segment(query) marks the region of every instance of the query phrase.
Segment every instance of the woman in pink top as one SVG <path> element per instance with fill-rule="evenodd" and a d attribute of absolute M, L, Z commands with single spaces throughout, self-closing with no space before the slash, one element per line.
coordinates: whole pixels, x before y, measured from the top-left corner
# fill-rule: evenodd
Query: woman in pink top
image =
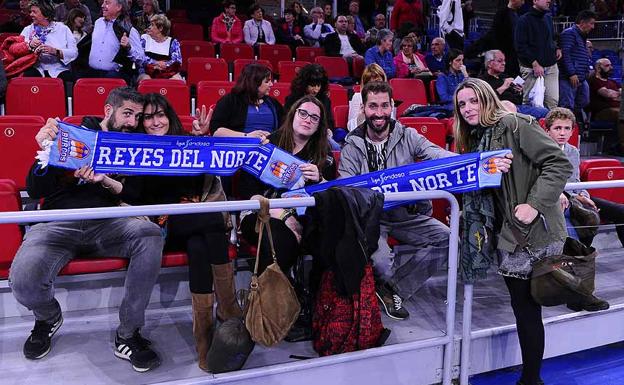
<path fill-rule="evenodd" d="M 243 40 L 243 25 L 240 19 L 236 15 L 236 6 L 235 2 L 228 0 L 223 1 L 224 12 L 213 19 L 211 30 L 211 40 L 216 43 L 241 43 Z"/>
<path fill-rule="evenodd" d="M 428 68 L 422 55 L 416 52 L 414 48 L 415 44 L 414 40 L 410 37 L 404 37 L 401 42 L 401 50 L 394 58 L 394 62 L 396 69 L 396 78 L 416 78 L 431 77 L 432 75 Z"/>

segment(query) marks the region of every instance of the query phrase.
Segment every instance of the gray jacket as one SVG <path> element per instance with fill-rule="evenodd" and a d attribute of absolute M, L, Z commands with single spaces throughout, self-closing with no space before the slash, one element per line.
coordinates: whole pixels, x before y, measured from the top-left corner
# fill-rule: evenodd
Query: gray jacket
<path fill-rule="evenodd" d="M 388 142 L 387 153 L 387 168 L 393 168 L 413 163 L 417 160 L 432 160 L 458 155 L 434 144 L 416 131 L 403 125 L 397 121 L 392 120 Z M 346 135 L 345 144 L 341 152 L 339 168 L 339 177 L 342 178 L 369 173 L 365 140 L 365 122 Z M 431 205 L 427 200 L 425 204 L 419 203 L 417 213 L 431 215 Z"/>

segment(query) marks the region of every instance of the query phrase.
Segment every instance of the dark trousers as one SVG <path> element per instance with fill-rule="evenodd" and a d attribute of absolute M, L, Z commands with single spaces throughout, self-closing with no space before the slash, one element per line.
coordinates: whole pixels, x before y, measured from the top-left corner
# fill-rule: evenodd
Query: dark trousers
<path fill-rule="evenodd" d="M 277 262 L 283 272 L 287 275 L 296 262 L 299 255 L 299 245 L 295 236 L 292 231 L 282 221 L 271 217 L 270 223 L 273 241 L 275 249 Z M 251 244 L 257 244 L 258 238 L 258 234 L 255 232 L 256 214 L 249 214 L 243 218 L 240 226 L 243 238 Z M 259 274 L 273 262 L 270 250 L 270 245 L 267 232 L 265 231 L 263 237 L 260 253 Z"/>
<path fill-rule="evenodd" d="M 597 197 L 591 197 L 591 198 L 600 210 L 599 214 L 602 220 L 607 222 L 614 223 L 618 237 L 624 247 L 624 205 L 619 203 L 614 202 Z"/>
<path fill-rule="evenodd" d="M 521 380 L 524 385 L 537 385 L 540 380 L 540 373 L 545 343 L 544 328 L 542 320 L 541 306 L 534 301 L 530 291 L 531 281 L 508 277 L 504 277 L 511 299 L 511 304 L 516 320 L 517 331 L 520 345 L 523 365 Z"/>
<path fill-rule="evenodd" d="M 204 294 L 213 293 L 213 285 L 212 264 L 217 265 L 229 263 L 228 254 L 228 240 L 223 215 L 219 213 L 202 213 L 196 214 L 169 216 L 167 224 L 167 230 L 166 249 L 183 249 L 187 251 L 189 268 L 189 285 L 191 293 Z"/>

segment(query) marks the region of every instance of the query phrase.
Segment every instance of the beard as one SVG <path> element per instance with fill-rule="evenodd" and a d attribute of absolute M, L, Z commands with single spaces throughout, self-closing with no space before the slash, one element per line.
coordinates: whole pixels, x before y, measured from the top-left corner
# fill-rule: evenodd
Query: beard
<path fill-rule="evenodd" d="M 600 73 L 601 77 L 605 78 L 605 79 L 609 78 L 613 74 L 613 70 L 606 70 L 600 69 Z"/>
<path fill-rule="evenodd" d="M 113 132 L 133 132 L 135 127 L 129 125 L 125 125 L 119 126 L 114 113 L 110 115 L 110 117 L 106 124 L 108 131 Z"/>
<path fill-rule="evenodd" d="M 371 128 L 375 133 L 380 133 L 385 131 L 388 127 L 391 119 L 390 116 L 385 116 L 371 115 L 370 117 L 366 117 L 365 119 L 367 126 Z M 378 127 L 374 124 L 374 120 L 378 120 L 376 119 L 384 119 L 385 123 L 380 127 Z"/>

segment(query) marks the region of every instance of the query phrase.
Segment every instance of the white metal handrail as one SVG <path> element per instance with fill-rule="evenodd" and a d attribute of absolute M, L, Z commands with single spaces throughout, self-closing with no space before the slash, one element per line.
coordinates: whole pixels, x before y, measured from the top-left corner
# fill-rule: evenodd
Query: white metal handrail
<path fill-rule="evenodd" d="M 472 336 L 471 326 L 472 318 L 473 292 L 473 284 L 464 284 L 464 298 L 461 346 L 460 371 L 460 385 L 469 385 L 470 353 L 470 348 Z M 624 187 L 624 180 L 612 180 L 608 181 L 583 182 L 573 183 L 567 183 L 564 190 L 598 189 L 620 187 Z"/>
<path fill-rule="evenodd" d="M 416 350 L 432 346 L 444 346 L 442 374 L 443 385 L 451 385 L 452 377 L 452 363 L 455 325 L 459 232 L 459 204 L 451 193 L 444 191 L 424 191 L 416 192 L 385 193 L 385 200 L 389 202 L 401 202 L 434 199 L 446 199 L 450 205 L 450 225 L 447 296 L 446 301 L 446 328 L 444 336 L 390 346 L 383 347 L 301 362 L 294 362 L 272 366 L 268 373 L 276 373 L 301 370 L 314 366 L 323 366 L 402 351 Z M 152 216 L 166 214 L 189 214 L 193 213 L 256 210 L 260 208 L 259 201 L 255 200 L 217 202 L 116 207 L 6 212 L 0 212 L 0 223 L 21 223 L 82 220 L 142 216 Z M 309 207 L 315 204 L 315 198 L 290 198 L 286 199 L 270 199 L 270 208 Z M 254 376 L 266 375 L 267 370 L 253 369 L 250 371 L 238 372 L 222 375 L 239 379 Z"/>

